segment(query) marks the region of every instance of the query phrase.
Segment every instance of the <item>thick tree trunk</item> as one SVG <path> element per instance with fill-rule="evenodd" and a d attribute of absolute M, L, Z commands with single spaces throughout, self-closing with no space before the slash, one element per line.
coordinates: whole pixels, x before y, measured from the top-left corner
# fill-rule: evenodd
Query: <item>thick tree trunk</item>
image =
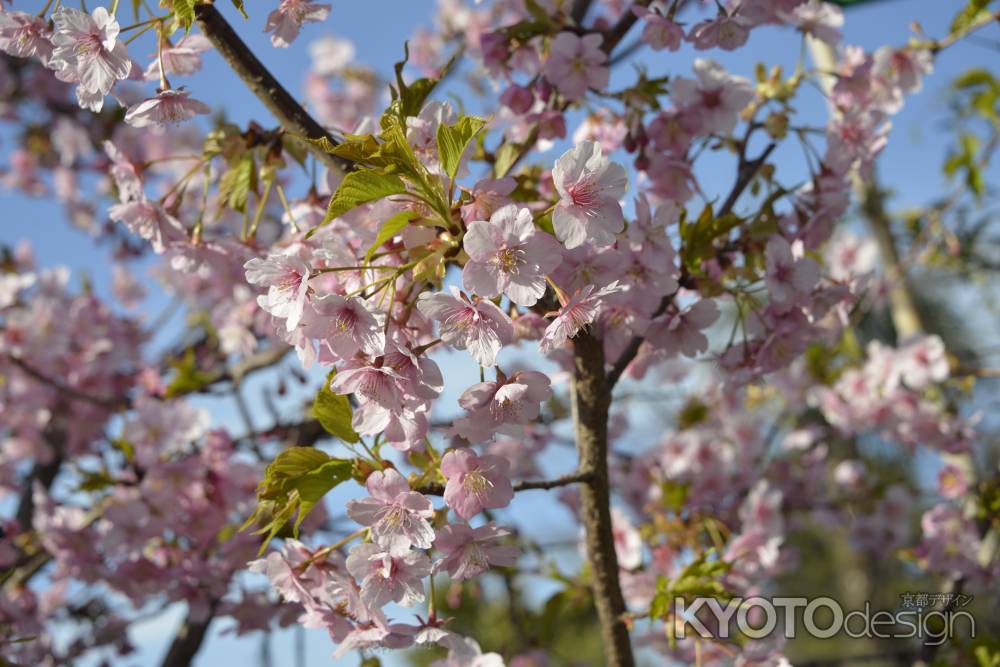
<path fill-rule="evenodd" d="M 614 543 L 610 511 L 610 494 L 607 458 L 608 451 L 607 424 L 610 401 L 610 388 L 605 373 L 603 345 L 588 332 L 582 332 L 574 338 L 575 368 L 572 389 L 572 409 L 579 459 L 579 470 L 589 476 L 580 488 L 581 500 L 580 517 L 585 529 L 586 552 L 591 572 L 593 597 L 600 623 L 607 667 L 633 667 L 634 661 L 628 630 L 624 617 L 626 609 L 619 582 L 619 568 Z"/>

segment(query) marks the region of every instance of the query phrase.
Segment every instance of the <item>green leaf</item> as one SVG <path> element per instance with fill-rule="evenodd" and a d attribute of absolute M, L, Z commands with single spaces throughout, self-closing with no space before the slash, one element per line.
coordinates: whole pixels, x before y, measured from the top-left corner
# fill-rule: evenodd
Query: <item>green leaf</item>
<path fill-rule="evenodd" d="M 334 370 L 327 377 L 316 397 L 312 409 L 312 414 L 320 423 L 323 428 L 330 434 L 348 443 L 355 443 L 359 441 L 359 437 L 352 427 L 352 408 L 347 396 L 333 393 L 330 389 L 329 385 L 335 374 Z"/>
<path fill-rule="evenodd" d="M 197 0 L 172 0 L 171 5 L 173 12 L 175 22 L 177 26 L 183 28 L 185 32 L 189 32 L 195 17 L 194 10 Z"/>
<path fill-rule="evenodd" d="M 703 210 L 696 221 L 689 223 L 683 216 L 680 225 L 680 232 L 683 243 L 681 250 L 682 262 L 692 271 L 699 272 L 702 262 L 712 257 L 715 253 L 714 240 L 726 235 L 743 221 L 735 214 L 729 213 L 719 217 L 714 216 L 711 205 L 707 205 Z"/>
<path fill-rule="evenodd" d="M 417 213 L 413 211 L 402 211 L 383 222 L 379 229 L 376 239 L 366 252 L 365 259 L 366 264 L 370 262 L 373 256 L 385 243 L 389 241 L 401 232 L 409 223 L 413 218 L 417 217 Z"/>
<path fill-rule="evenodd" d="M 402 76 L 402 72 L 409 58 L 408 42 L 404 42 L 404 60 L 397 62 L 394 66 L 396 81 L 396 87 L 391 89 L 394 101 L 398 101 L 397 114 L 402 119 L 418 115 L 425 102 L 441 79 L 421 78 L 407 85 Z M 440 77 L 446 76 L 459 60 L 460 53 L 455 53 L 440 71 Z"/>
<path fill-rule="evenodd" d="M 233 6 L 237 9 L 244 19 L 250 19 L 245 9 L 244 0 L 231 0 Z"/>
<path fill-rule="evenodd" d="M 458 170 L 463 155 L 467 147 L 486 124 L 486 120 L 475 116 L 463 116 L 452 126 L 440 124 L 437 131 L 437 143 L 440 161 L 443 168 L 448 177 L 453 180 Z"/>
<path fill-rule="evenodd" d="M 87 492 L 94 492 L 103 490 L 116 485 L 119 482 L 106 471 L 92 472 L 94 471 L 85 471 L 77 489 L 78 491 Z"/>
<path fill-rule="evenodd" d="M 259 554 L 263 553 L 271 539 L 278 535 L 297 512 L 292 528 L 292 534 L 297 537 L 299 526 L 309 513 L 327 492 L 351 477 L 353 460 L 332 458 L 320 450 L 310 447 L 293 447 L 282 452 L 267 466 L 263 480 L 259 483 L 257 491 L 258 505 L 254 512 L 240 530 L 245 530 L 264 518 L 268 521 L 252 534 L 268 534 L 259 550 Z"/>
<path fill-rule="evenodd" d="M 399 113 L 402 118 L 418 115 L 426 100 L 438 82 L 436 79 L 422 78 L 418 79 L 411 84 L 406 84 L 402 75 L 403 70 L 409 58 L 408 42 L 404 42 L 404 59 L 398 62 L 394 66 L 397 87 L 392 90 L 394 100 L 398 99 L 400 103 Z"/>
<path fill-rule="evenodd" d="M 219 187 L 220 196 L 228 208 L 241 212 L 246 210 L 250 190 L 256 191 L 256 178 L 257 172 L 253 153 L 249 152 L 239 158 L 222 177 Z"/>
<path fill-rule="evenodd" d="M 520 154 L 522 148 L 519 144 L 505 143 L 496 150 L 494 165 L 494 176 L 499 179 L 505 177 L 510 169 L 516 162 Z"/>
<path fill-rule="evenodd" d="M 983 16 L 988 14 L 987 7 L 991 0 L 969 0 L 965 7 L 956 15 L 952 22 L 950 29 L 950 33 L 963 33 Z"/>
<path fill-rule="evenodd" d="M 997 87 L 998 83 L 990 71 L 984 68 L 976 67 L 968 70 L 957 77 L 952 84 L 956 89 L 962 89 L 983 86 Z"/>
<path fill-rule="evenodd" d="M 403 182 L 399 177 L 389 174 L 382 174 L 372 169 L 366 169 L 347 173 L 332 197 L 325 217 L 320 226 L 325 224 L 362 204 L 378 200 L 388 196 L 406 193 L 406 188 Z"/>
<path fill-rule="evenodd" d="M 170 363 L 177 372 L 166 389 L 165 396 L 171 398 L 181 395 L 192 393 L 200 390 L 209 384 L 215 379 L 213 374 L 203 371 L 198 367 L 193 350 L 189 348 L 180 359 Z"/>

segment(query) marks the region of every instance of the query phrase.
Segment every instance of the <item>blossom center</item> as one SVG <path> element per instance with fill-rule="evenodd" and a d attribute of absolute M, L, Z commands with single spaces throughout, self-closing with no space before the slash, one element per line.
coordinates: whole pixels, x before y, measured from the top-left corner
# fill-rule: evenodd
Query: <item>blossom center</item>
<path fill-rule="evenodd" d="M 493 483 L 490 481 L 478 471 L 474 471 L 465 475 L 462 481 L 463 490 L 472 495 L 477 496 L 481 496 L 485 494 L 487 490 L 493 487 Z"/>
<path fill-rule="evenodd" d="M 586 180 L 572 185 L 567 188 L 567 193 L 574 205 L 586 209 L 591 209 L 596 208 L 599 202 L 599 197 L 596 185 L 592 180 Z"/>
<path fill-rule="evenodd" d="M 494 260 L 499 269 L 506 273 L 517 274 L 520 268 L 525 262 L 525 252 L 521 246 L 515 247 L 505 247 L 499 250 L 496 254 Z"/>

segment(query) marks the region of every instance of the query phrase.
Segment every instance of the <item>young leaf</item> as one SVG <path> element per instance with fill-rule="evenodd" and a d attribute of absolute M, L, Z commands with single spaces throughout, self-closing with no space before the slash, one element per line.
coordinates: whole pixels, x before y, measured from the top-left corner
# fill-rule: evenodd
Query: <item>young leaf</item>
<path fill-rule="evenodd" d="M 240 212 L 245 211 L 250 191 L 256 189 L 256 178 L 257 170 L 252 152 L 248 152 L 241 157 L 222 177 L 219 188 L 221 197 L 228 207 Z"/>
<path fill-rule="evenodd" d="M 330 390 L 329 385 L 335 373 L 331 371 L 317 395 L 312 408 L 312 414 L 326 431 L 332 435 L 348 443 L 355 443 L 359 441 L 359 437 L 352 427 L 352 409 L 347 396 L 335 394 Z"/>
<path fill-rule="evenodd" d="M 197 0 L 172 0 L 171 5 L 174 16 L 174 20 L 177 26 L 182 28 L 188 33 L 194 21 L 194 10 Z"/>
<path fill-rule="evenodd" d="M 332 197 L 325 217 L 320 226 L 326 225 L 335 218 L 340 216 L 362 204 L 378 200 L 388 196 L 405 193 L 406 189 L 402 180 L 398 176 L 382 174 L 369 169 L 351 172 L 346 174 L 339 187 Z"/>
<path fill-rule="evenodd" d="M 494 177 L 499 179 L 505 177 L 518 158 L 522 147 L 518 144 L 504 143 L 497 149 L 494 164 Z"/>
<path fill-rule="evenodd" d="M 374 242 L 367 251 L 365 257 L 365 262 L 369 263 L 373 256 L 382 245 L 389 241 L 401 232 L 417 214 L 412 211 L 402 211 L 382 223 Z"/>
<path fill-rule="evenodd" d="M 353 462 L 348 459 L 336 459 L 313 447 L 293 447 L 280 453 L 266 468 L 264 478 L 259 484 L 257 491 L 258 505 L 253 514 L 240 529 L 245 530 L 262 518 L 268 521 L 253 534 L 268 533 L 258 553 L 263 553 L 271 539 L 278 535 L 289 521 L 297 514 L 292 529 L 292 534 L 297 536 L 299 527 L 303 520 L 328 491 L 350 478 Z"/>
<path fill-rule="evenodd" d="M 983 17 L 988 16 L 987 6 L 991 0 L 969 0 L 965 6 L 954 18 L 950 30 L 952 34 L 963 33 L 978 20 Z"/>
<path fill-rule="evenodd" d="M 231 0 L 233 6 L 237 9 L 244 19 L 250 19 L 245 9 L 244 0 Z"/>
<path fill-rule="evenodd" d="M 472 116 L 463 116 L 453 126 L 439 125 L 437 132 L 437 142 L 439 157 L 442 167 L 449 178 L 454 179 L 467 146 L 483 128 L 486 122 L 484 119 Z"/>

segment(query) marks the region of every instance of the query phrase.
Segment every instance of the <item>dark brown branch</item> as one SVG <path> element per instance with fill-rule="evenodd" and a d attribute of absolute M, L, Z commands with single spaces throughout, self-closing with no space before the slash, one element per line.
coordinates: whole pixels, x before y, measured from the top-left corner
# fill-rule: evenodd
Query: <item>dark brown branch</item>
<path fill-rule="evenodd" d="M 162 662 L 160 667 L 189 667 L 204 641 L 213 619 L 217 602 L 213 600 L 210 606 L 208 617 L 204 620 L 196 622 L 187 617 L 178 630 Z"/>
<path fill-rule="evenodd" d="M 571 10 L 570 17 L 577 26 L 581 25 L 592 3 L 592 0 L 575 0 L 575 1 Z"/>
<path fill-rule="evenodd" d="M 606 32 L 603 47 L 606 53 L 611 54 L 611 52 L 626 35 L 639 18 L 632 11 L 630 6 L 620 18 L 619 21 Z M 632 7 L 647 7 L 651 4 L 651 0 L 639 0 L 636 2 L 632 3 Z"/>
<path fill-rule="evenodd" d="M 517 492 L 528 490 L 548 490 L 577 483 L 586 482 L 592 479 L 592 473 L 585 471 L 581 471 L 574 473 L 565 475 L 549 480 L 531 480 L 516 482 L 513 485 L 514 491 Z M 439 496 L 444 494 L 444 486 L 439 484 L 428 484 L 415 489 L 426 495 L 432 495 Z"/>
<path fill-rule="evenodd" d="M 325 139 L 334 144 L 338 143 L 288 92 L 267 69 L 236 33 L 226 20 L 212 4 L 195 4 L 195 17 L 201 31 L 212 43 L 220 54 L 254 94 L 279 121 L 286 131 L 313 140 Z M 352 170 L 353 163 L 328 153 L 315 143 L 305 142 L 306 146 L 316 158 L 332 169 L 339 171 Z"/>
<path fill-rule="evenodd" d="M 572 409 L 580 471 L 589 475 L 589 479 L 580 487 L 580 518 L 585 530 L 585 549 L 591 573 L 593 597 L 600 625 L 605 654 L 605 664 L 609 667 L 633 667 L 635 663 L 627 625 L 624 620 L 626 609 L 619 581 L 619 570 L 610 514 L 610 487 L 607 460 L 608 451 L 607 424 L 612 390 L 606 379 L 603 343 L 586 330 L 574 337 L 574 377 L 572 385 Z"/>

